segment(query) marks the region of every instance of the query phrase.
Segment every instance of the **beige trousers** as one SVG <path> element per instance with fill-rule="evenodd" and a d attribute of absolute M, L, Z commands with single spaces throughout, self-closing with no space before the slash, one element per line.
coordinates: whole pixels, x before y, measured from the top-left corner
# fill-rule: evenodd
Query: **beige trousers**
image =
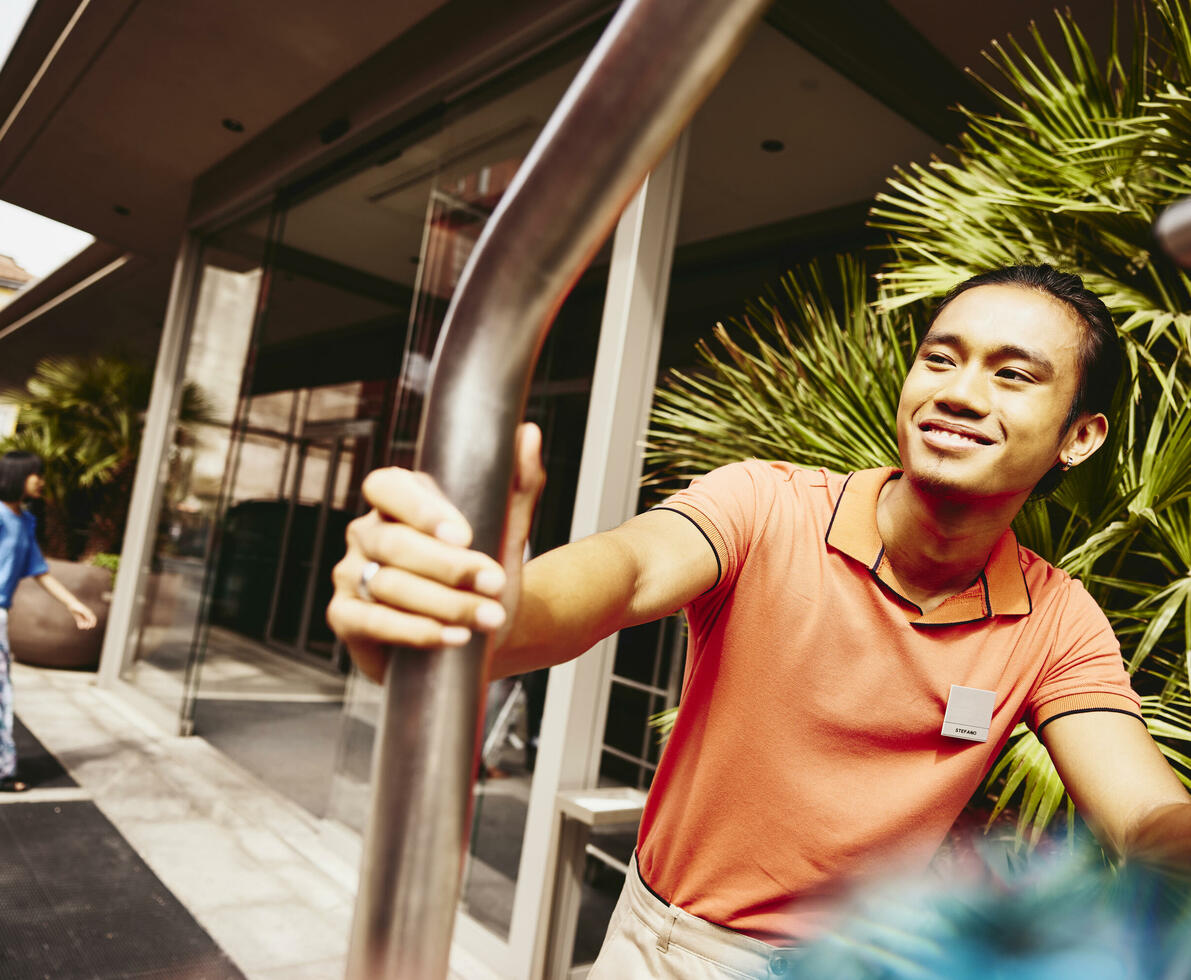
<path fill-rule="evenodd" d="M 797 948 L 781 949 L 694 916 L 673 905 L 667 905 L 649 891 L 641 879 L 634 856 L 621 894 L 612 916 L 601 952 L 588 976 L 589 980 L 737 980 L 741 978 L 773 980 L 793 976 Z"/>

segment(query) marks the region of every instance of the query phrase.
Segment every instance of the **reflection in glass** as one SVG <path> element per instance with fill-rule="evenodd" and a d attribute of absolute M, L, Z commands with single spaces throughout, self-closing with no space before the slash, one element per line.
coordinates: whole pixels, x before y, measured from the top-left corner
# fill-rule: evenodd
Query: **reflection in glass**
<path fill-rule="evenodd" d="M 367 472 L 379 464 L 411 464 L 433 349 L 449 302 L 471 250 L 534 139 L 578 67 L 573 60 L 457 114 L 434 133 L 387 148 L 377 161 L 275 206 L 272 224 L 245 222 L 206 242 L 185 376 L 207 392 L 214 406 L 209 419 L 177 427 L 152 570 L 142 591 L 144 615 L 129 676 L 190 717 L 196 733 L 311 812 L 362 830 L 368 804 L 369 767 L 380 689 L 350 673 L 350 662 L 325 623 L 333 566 L 344 554 L 346 525 L 365 507 L 359 490 Z M 508 934 L 545 688 L 544 672 L 494 685 L 489 697 L 488 736 L 463 901 L 470 913 L 501 935 Z M 607 248 L 573 290 L 539 359 L 527 413 L 542 426 L 549 483 L 536 517 L 530 546 L 537 552 L 564 542 L 568 536 L 606 279 Z"/>
<path fill-rule="evenodd" d="M 411 466 L 433 349 L 451 297 L 478 237 L 540 129 L 579 65 L 572 61 L 466 115 L 455 118 L 436 133 L 370 171 L 364 171 L 298 206 L 287 218 L 287 235 L 298 234 L 305 248 L 373 275 L 384 275 L 406 285 L 407 313 L 399 369 L 384 441 L 386 463 Z M 488 696 L 487 742 L 461 903 L 472 916 L 503 937 L 508 935 L 547 676 L 543 673 L 494 685 Z M 550 477 L 530 545 L 536 552 L 564 542 L 568 536 L 609 259 L 606 250 L 572 292 L 539 359 L 527 414 L 543 427 L 545 458 Z M 362 828 L 367 810 L 369 762 L 379 704 L 378 688 L 353 679 L 348 692 L 329 813 L 353 827 Z M 355 236 L 338 231 L 346 220 L 359 221 Z"/>
<path fill-rule="evenodd" d="M 150 570 L 142 581 L 139 623 L 130 632 L 131 655 L 126 664 L 123 677 L 177 716 L 184 710 L 190 661 L 200 617 L 201 597 L 244 366 L 262 280 L 261 256 L 266 237 L 267 221 L 259 219 L 246 223 L 238 240 L 249 247 L 237 250 L 213 243 L 203 253 L 190 339 L 175 416 Z"/>

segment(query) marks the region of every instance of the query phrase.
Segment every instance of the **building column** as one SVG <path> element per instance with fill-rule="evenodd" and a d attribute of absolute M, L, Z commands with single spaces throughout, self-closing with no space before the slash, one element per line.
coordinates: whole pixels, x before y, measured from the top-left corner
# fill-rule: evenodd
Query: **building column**
<path fill-rule="evenodd" d="M 191 315 L 194 303 L 201 246 L 195 234 L 186 233 L 175 265 L 136 470 L 133 484 L 124 539 L 122 544 L 120 569 L 116 579 L 98 674 L 99 686 L 117 688 L 129 655 L 129 641 L 140 623 L 142 578 L 148 573 L 156 536 L 156 519 L 166 478 L 169 449 L 177 418 Z M 166 726 L 176 730 L 180 719 L 175 718 Z"/>

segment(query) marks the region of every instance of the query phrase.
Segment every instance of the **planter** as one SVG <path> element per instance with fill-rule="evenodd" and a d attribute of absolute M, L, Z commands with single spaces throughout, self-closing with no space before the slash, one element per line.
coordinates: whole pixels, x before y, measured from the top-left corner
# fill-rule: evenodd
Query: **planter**
<path fill-rule="evenodd" d="M 48 559 L 50 573 L 96 613 L 99 623 L 92 630 L 78 630 L 71 614 L 32 579 L 23 579 L 14 595 L 9 621 L 9 636 L 12 655 L 17 662 L 42 667 L 93 670 L 97 668 L 108 615 L 112 577 L 108 570 L 87 564 Z"/>

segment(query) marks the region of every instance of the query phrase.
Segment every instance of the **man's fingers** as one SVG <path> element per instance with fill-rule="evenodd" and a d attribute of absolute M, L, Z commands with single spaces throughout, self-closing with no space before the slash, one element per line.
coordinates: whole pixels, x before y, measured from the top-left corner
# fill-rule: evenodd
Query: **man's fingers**
<path fill-rule="evenodd" d="M 496 561 L 480 552 L 467 550 L 428 536 L 410 526 L 381 520 L 373 514 L 359 520 L 361 524 L 349 528 L 349 540 L 366 560 L 374 561 L 383 566 L 391 566 L 457 589 L 473 589 L 482 594 L 495 597 L 500 595 L 505 583 L 504 573 Z"/>
<path fill-rule="evenodd" d="M 379 685 L 384 679 L 384 672 L 389 659 L 386 647 L 373 641 L 356 637 L 352 642 L 345 641 L 353 661 L 358 669 L 368 678 Z M 327 615 L 330 622 L 330 608 Z"/>
<path fill-rule="evenodd" d="M 470 641 L 471 633 L 465 626 L 444 624 L 429 618 L 398 610 L 383 604 L 350 597 L 338 592 L 328 607 L 327 618 L 329 626 L 346 642 L 356 660 L 361 651 L 383 661 L 384 646 L 393 645 L 427 649 L 443 646 L 460 646 Z M 367 670 L 368 676 L 378 679 L 383 673 L 383 666 L 380 672 Z"/>
<path fill-rule="evenodd" d="M 530 496 L 535 502 L 545 483 L 545 472 L 541 461 L 542 435 L 540 428 L 535 423 L 524 423 L 518 427 L 515 449 L 516 473 L 514 491 L 520 494 Z"/>
<path fill-rule="evenodd" d="M 461 512 L 448 501 L 429 475 L 392 467 L 370 473 L 363 483 L 363 494 L 373 510 L 348 524 L 346 556 L 334 568 L 335 593 L 327 611 L 327 622 L 346 645 L 359 669 L 374 681 L 383 680 L 389 646 L 431 648 L 466 644 L 475 631 L 491 634 L 495 643 L 508 628 L 508 611 L 497 599 L 516 602 L 502 563 L 470 547 L 473 532 Z M 541 461 L 541 432 L 535 425 L 525 425 L 518 431 L 514 485 L 506 543 L 517 537 L 517 563 L 544 479 Z M 360 578 L 365 569 L 370 569 L 366 586 Z"/>
<path fill-rule="evenodd" d="M 365 604 L 386 606 L 419 617 L 430 619 L 446 626 L 455 625 L 469 629 L 491 630 L 499 628 L 505 621 L 505 612 L 500 603 L 472 592 L 450 587 L 406 570 L 382 565 L 370 578 L 367 591 L 372 601 Z M 346 560 L 337 566 L 333 574 L 338 594 L 359 599 L 359 585 L 364 563 L 357 560 Z M 436 642 L 435 637 L 429 637 L 428 644 Z M 415 641 L 412 645 L 424 645 Z"/>
<path fill-rule="evenodd" d="M 523 560 L 523 552 L 532 524 L 534 510 L 545 482 L 545 474 L 541 461 L 541 450 L 542 438 L 540 429 L 534 423 L 525 423 L 518 428 L 515 452 L 515 478 L 501 560 L 503 567 L 513 568 Z"/>
<path fill-rule="evenodd" d="M 467 547 L 471 543 L 472 532 L 469 524 L 463 516 L 446 498 L 428 475 L 394 467 L 374 471 L 366 477 L 362 487 L 365 498 L 385 519 L 405 524 L 449 544 Z"/>

